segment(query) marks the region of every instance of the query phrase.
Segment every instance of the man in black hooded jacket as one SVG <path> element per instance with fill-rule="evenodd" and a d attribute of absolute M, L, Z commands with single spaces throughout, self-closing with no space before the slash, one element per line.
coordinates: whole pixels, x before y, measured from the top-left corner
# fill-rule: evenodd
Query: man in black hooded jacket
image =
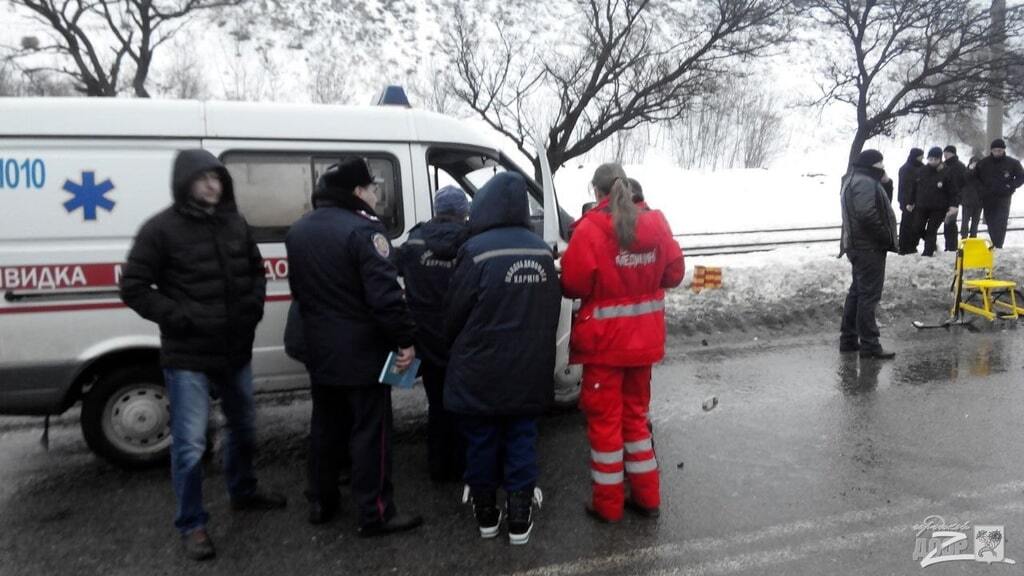
<path fill-rule="evenodd" d="M 459 248 L 468 236 L 467 220 L 469 203 L 463 190 L 454 186 L 445 186 L 436 193 L 434 201 L 434 218 L 416 226 L 410 231 L 408 239 L 398 251 L 396 262 L 400 275 L 405 279 L 405 294 L 417 326 L 416 349 L 422 361 L 420 372 L 428 399 L 428 468 L 433 482 L 457 481 L 462 479 L 465 460 L 465 444 L 459 432 L 456 418 L 444 408 L 443 395 L 446 368 L 448 364 L 449 348 L 444 333 L 445 310 L 444 305 Z"/>
<path fill-rule="evenodd" d="M 553 399 L 553 379 L 561 290 L 550 247 L 531 230 L 526 182 L 517 172 L 499 173 L 476 193 L 470 216 L 470 237 L 460 250 L 447 301 L 446 333 L 452 346 L 444 390 L 444 407 L 460 416 L 460 426 L 468 442 L 465 482 L 469 486 L 481 537 L 496 537 L 502 516 L 496 505 L 496 489 L 502 486 L 507 494 L 509 540 L 514 544 L 525 544 L 530 536 L 538 470 L 536 448 L 537 420 Z"/>
<path fill-rule="evenodd" d="M 390 352 L 397 349 L 396 367 L 403 371 L 414 361 L 414 324 L 402 294 L 385 227 L 374 211 L 378 187 L 364 158 L 350 158 L 328 168 L 318 180 L 313 197 L 314 209 L 292 226 L 285 240 L 290 265 L 289 284 L 299 308 L 305 344 L 305 364 L 310 375 L 312 404 L 309 475 L 309 521 L 315 525 L 329 521 L 339 510 L 338 478 L 342 443 L 348 443 L 351 462 L 351 490 L 359 513 L 359 536 L 375 536 L 414 529 L 423 523 L 420 516 L 399 514 L 393 501 L 391 433 L 392 421 L 391 388 L 378 380 Z"/>
<path fill-rule="evenodd" d="M 898 173 L 898 192 L 897 197 L 901 213 L 898 236 L 899 248 L 899 254 L 903 255 L 916 253 L 918 244 L 920 240 L 916 233 L 915 215 L 906 208 L 909 202 L 914 179 L 918 170 L 923 167 L 924 150 L 917 148 L 912 148 L 906 161 Z"/>
<path fill-rule="evenodd" d="M 253 471 L 255 412 L 250 361 L 256 327 L 262 318 L 266 283 L 261 255 L 244 218 L 237 212 L 231 176 L 219 160 L 203 149 L 182 150 L 175 159 L 172 183 L 174 204 L 147 221 L 137 234 L 120 283 L 122 300 L 141 316 L 159 324 L 161 335 L 161 362 L 170 403 L 172 444 L 171 449 L 172 482 L 177 499 L 175 525 L 181 533 L 185 554 L 198 561 L 215 556 L 213 544 L 204 528 L 209 518 L 202 504 L 202 457 L 204 453 L 211 391 L 220 397 L 228 428 L 225 458 L 225 476 L 234 509 L 265 509 L 283 507 L 286 503 L 284 496 L 259 489 Z"/>

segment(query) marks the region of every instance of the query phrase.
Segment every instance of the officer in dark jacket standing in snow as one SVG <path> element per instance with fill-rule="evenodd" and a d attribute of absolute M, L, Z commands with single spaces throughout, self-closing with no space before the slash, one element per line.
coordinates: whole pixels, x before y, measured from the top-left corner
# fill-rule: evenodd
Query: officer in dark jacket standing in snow
<path fill-rule="evenodd" d="M 955 216 L 959 202 L 952 173 L 942 163 L 942 149 L 934 147 L 929 150 L 927 164 L 919 170 L 913 184 L 907 209 L 916 214 L 916 230 L 918 237 L 924 238 L 924 248 L 921 256 L 933 256 L 937 246 L 937 230 L 951 214 Z"/>
<path fill-rule="evenodd" d="M 952 204 L 943 223 L 943 230 L 946 252 L 956 251 L 958 247 L 958 231 L 957 220 L 959 209 L 962 203 L 968 175 L 968 168 L 958 159 L 956 146 L 948 145 L 943 150 L 943 165 L 950 174 L 954 188 L 952 195 Z"/>
<path fill-rule="evenodd" d="M 977 233 L 982 214 L 982 206 L 979 191 L 980 186 L 975 175 L 975 170 L 979 159 L 972 155 L 966 168 L 964 186 L 960 192 L 962 215 L 962 224 L 960 230 L 960 238 L 977 238 Z"/>
<path fill-rule="evenodd" d="M 918 170 L 924 166 L 923 162 L 924 152 L 921 148 L 912 148 L 905 164 L 898 171 L 898 192 L 897 197 L 901 213 L 898 238 L 899 244 L 899 254 L 903 255 L 916 253 L 920 238 L 916 234 L 916 228 L 915 215 L 906 208 L 909 203 L 912 187 Z"/>
<path fill-rule="evenodd" d="M 1013 193 L 1024 184 L 1024 170 L 1018 160 L 1006 155 L 1006 145 L 1002 139 L 996 139 L 990 145 L 990 155 L 980 160 L 975 169 L 975 177 L 980 185 L 980 191 L 984 212 L 984 217 L 992 243 L 997 248 L 1002 248 L 1005 238 Z"/>
<path fill-rule="evenodd" d="M 396 514 L 391 479 L 391 388 L 378 380 L 390 351 L 398 349 L 398 368 L 405 369 L 414 361 L 414 325 L 402 294 L 385 229 L 374 211 L 378 190 L 365 159 L 352 157 L 328 168 L 319 178 L 313 197 L 314 210 L 294 224 L 286 237 L 291 292 L 299 304 L 306 350 L 305 363 L 310 376 L 312 400 L 309 495 L 309 522 L 319 525 L 335 517 L 339 507 L 338 478 L 342 443 L 348 442 L 351 464 L 351 488 L 358 511 L 359 536 L 372 536 L 413 529 L 423 523 L 419 516 Z"/>
<path fill-rule="evenodd" d="M 215 556 L 214 546 L 205 528 L 208 518 L 202 499 L 202 457 L 205 450 L 211 391 L 219 395 L 228 430 L 224 459 L 227 485 L 233 509 L 267 509 L 285 507 L 285 497 L 259 489 L 253 471 L 255 420 L 251 360 L 255 329 L 262 318 L 266 283 L 261 255 L 244 218 L 237 212 L 231 176 L 222 164 L 206 150 L 182 150 L 175 159 L 172 183 L 174 204 L 147 221 L 138 232 L 121 280 L 121 298 L 139 315 L 158 324 L 161 332 L 161 363 L 170 404 L 172 482 L 177 500 L 175 524 L 181 535 L 186 555 L 199 561 Z"/>
<path fill-rule="evenodd" d="M 410 231 L 408 239 L 399 250 L 396 262 L 400 275 L 404 277 L 406 297 L 417 326 L 416 348 L 421 361 L 420 373 L 428 399 L 428 462 L 431 479 L 435 482 L 457 481 L 462 479 L 465 457 L 465 445 L 457 426 L 456 418 L 444 408 L 443 397 L 444 383 L 449 354 L 448 344 L 444 332 L 444 299 L 447 294 L 458 251 L 468 234 L 467 219 L 470 205 L 464 192 L 456 186 L 445 186 L 436 193 L 434 201 L 434 219 L 416 226 Z"/>
<path fill-rule="evenodd" d="M 876 309 L 881 298 L 884 282 L 887 251 L 897 251 L 896 223 L 894 213 L 882 182 L 885 175 L 882 154 L 874 149 L 862 151 L 844 179 L 841 195 L 842 227 L 840 256 L 846 254 L 852 265 L 852 281 L 845 304 L 841 330 L 840 352 L 859 351 L 862 358 L 892 359 L 896 353 L 884 351 L 879 341 L 879 331 L 875 317 Z"/>
<path fill-rule="evenodd" d="M 496 490 L 501 484 L 508 495 L 508 527 L 511 544 L 525 544 L 530 536 L 538 473 L 536 448 L 537 420 L 552 400 L 556 333 L 560 304 L 559 282 L 550 247 L 531 230 L 526 185 L 522 175 L 508 172 L 496 175 L 475 194 L 469 222 L 471 237 L 461 249 L 449 293 L 446 330 L 452 345 L 444 392 L 445 407 L 458 415 L 468 444 L 465 480 L 468 485 L 481 537 L 496 537 L 502 517 L 496 503 Z"/>

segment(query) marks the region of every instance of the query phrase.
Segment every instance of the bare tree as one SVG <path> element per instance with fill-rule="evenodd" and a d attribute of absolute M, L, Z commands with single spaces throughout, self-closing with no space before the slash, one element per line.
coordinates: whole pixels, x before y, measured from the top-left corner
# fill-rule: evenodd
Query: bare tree
<path fill-rule="evenodd" d="M 131 73 L 131 86 L 136 96 L 149 97 L 147 83 L 155 51 L 174 36 L 199 11 L 240 4 L 243 0 L 11 0 L 12 4 L 27 9 L 35 20 L 48 29 L 49 43 L 22 43 L 23 55 L 42 54 L 55 54 L 63 60 L 56 66 L 33 68 L 64 74 L 73 80 L 78 91 L 90 96 L 115 96 L 119 92 L 122 73 Z"/>
<path fill-rule="evenodd" d="M 0 61 L 0 97 L 70 96 L 75 93 L 74 87 L 64 78 L 57 77 L 52 73 L 45 71 L 28 71 L 21 67 L 15 60 L 3 57 Z"/>
<path fill-rule="evenodd" d="M 455 115 L 461 112 L 460 107 L 461 103 L 455 96 L 449 85 L 442 66 L 432 59 L 408 76 L 405 81 L 405 85 L 414 105 L 443 114 Z"/>
<path fill-rule="evenodd" d="M 184 43 L 174 43 L 171 64 L 160 76 L 157 86 L 162 93 L 176 99 L 204 99 L 207 95 L 207 86 L 203 74 L 202 65 L 190 42 Z"/>
<path fill-rule="evenodd" d="M 781 105 L 776 95 L 764 88 L 764 83 L 753 80 L 739 83 L 696 100 L 689 111 L 669 125 L 669 136 L 679 164 L 688 168 L 764 168 L 788 145 L 789 134 L 786 128 Z"/>
<path fill-rule="evenodd" d="M 789 39 L 790 0 L 721 0 L 652 2 L 648 0 L 572 0 L 576 22 L 567 23 L 555 41 L 541 44 L 537 38 L 513 37 L 499 24 L 495 45 L 485 45 L 482 27 L 462 4 L 456 6 L 443 45 L 453 60 L 451 81 L 456 97 L 493 127 L 512 140 L 540 171 L 531 140 L 542 131 L 552 171 L 589 151 L 618 132 L 677 118 L 698 98 L 738 74 L 735 67 Z M 472 10 L 476 18 L 491 16 Z"/>
<path fill-rule="evenodd" d="M 843 102 L 855 108 L 857 125 L 848 157 L 853 161 L 870 138 L 881 135 L 891 136 L 898 120 L 910 116 L 926 116 L 948 111 L 975 109 L 990 96 L 1003 97 L 1006 88 L 997 81 L 1001 72 L 1013 64 L 1012 53 L 993 54 L 990 49 L 1004 37 L 994 29 L 987 10 L 973 0 L 807 0 L 810 15 L 822 28 L 832 33 L 826 40 L 841 39 L 843 48 L 828 54 L 821 102 Z M 1024 29 L 1024 7 L 1015 7 L 1006 11 L 1006 35 L 1019 35 Z M 819 48 L 825 52 L 828 46 L 824 43 Z"/>

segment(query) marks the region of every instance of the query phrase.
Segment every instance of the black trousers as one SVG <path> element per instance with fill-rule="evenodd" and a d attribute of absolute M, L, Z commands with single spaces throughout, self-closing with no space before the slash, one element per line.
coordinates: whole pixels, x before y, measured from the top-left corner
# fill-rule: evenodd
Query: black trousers
<path fill-rule="evenodd" d="M 945 215 L 943 223 L 943 231 L 945 251 L 954 251 L 958 250 L 959 238 L 957 220 L 957 215 Z"/>
<path fill-rule="evenodd" d="M 431 479 L 438 482 L 461 480 L 465 469 L 466 453 L 466 443 L 464 437 L 460 434 L 457 417 L 444 409 L 443 395 L 446 367 L 437 365 L 424 359 L 421 364 L 420 371 L 428 401 L 428 466 Z"/>
<path fill-rule="evenodd" d="M 899 228 L 899 254 L 911 254 L 916 253 L 919 240 L 917 232 L 917 223 L 915 213 L 902 210 Z"/>
<path fill-rule="evenodd" d="M 928 256 L 933 255 L 937 247 L 937 235 L 939 227 L 943 224 L 947 210 L 942 208 L 938 209 L 916 209 L 917 219 L 917 236 L 924 239 L 924 248 L 922 254 Z"/>
<path fill-rule="evenodd" d="M 982 207 L 979 205 L 975 206 L 971 205 L 962 205 L 962 224 L 960 232 L 961 238 L 973 238 L 977 237 L 977 233 L 982 213 Z"/>
<path fill-rule="evenodd" d="M 984 217 L 988 230 L 989 235 L 993 245 L 998 248 L 1002 248 L 1005 238 L 1010 210 L 1011 204 L 1011 197 L 990 197 L 984 200 Z"/>
<path fill-rule="evenodd" d="M 849 250 L 847 255 L 852 267 L 852 281 L 845 303 L 841 329 L 841 346 L 852 347 L 859 345 L 862 350 L 869 351 L 881 350 L 879 339 L 880 334 L 876 320 L 876 310 L 881 298 L 885 276 L 886 252 L 881 250 Z"/>
<path fill-rule="evenodd" d="M 393 501 L 391 436 L 392 425 L 391 388 L 383 383 L 364 386 L 313 386 L 308 498 L 326 508 L 337 507 L 339 501 L 338 478 L 346 443 L 351 460 L 351 485 L 352 497 L 358 510 L 360 526 L 389 520 L 397 512 Z"/>

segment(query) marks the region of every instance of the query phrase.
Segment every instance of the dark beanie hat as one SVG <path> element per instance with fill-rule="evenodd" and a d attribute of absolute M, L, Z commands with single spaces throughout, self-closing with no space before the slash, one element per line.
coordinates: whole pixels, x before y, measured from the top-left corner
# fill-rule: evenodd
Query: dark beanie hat
<path fill-rule="evenodd" d="M 957 155 L 957 150 L 955 146 L 951 145 L 947 145 L 944 149 L 943 152 L 952 154 L 953 155 Z"/>
<path fill-rule="evenodd" d="M 925 153 L 923 149 L 915 147 L 911 149 L 909 156 L 911 158 L 923 157 Z"/>
<path fill-rule="evenodd" d="M 883 161 L 884 157 L 878 150 L 873 149 L 869 149 L 861 152 L 857 158 L 855 165 L 862 167 L 871 167 L 878 163 Z"/>
<path fill-rule="evenodd" d="M 942 149 L 936 146 L 929 149 L 927 156 L 929 158 L 936 158 L 941 159 L 943 154 Z"/>
<path fill-rule="evenodd" d="M 1001 149 L 1005 149 L 1006 147 L 1004 140 L 1000 138 L 1001 139 L 995 139 L 991 144 L 990 149 L 994 149 L 998 148 Z"/>

